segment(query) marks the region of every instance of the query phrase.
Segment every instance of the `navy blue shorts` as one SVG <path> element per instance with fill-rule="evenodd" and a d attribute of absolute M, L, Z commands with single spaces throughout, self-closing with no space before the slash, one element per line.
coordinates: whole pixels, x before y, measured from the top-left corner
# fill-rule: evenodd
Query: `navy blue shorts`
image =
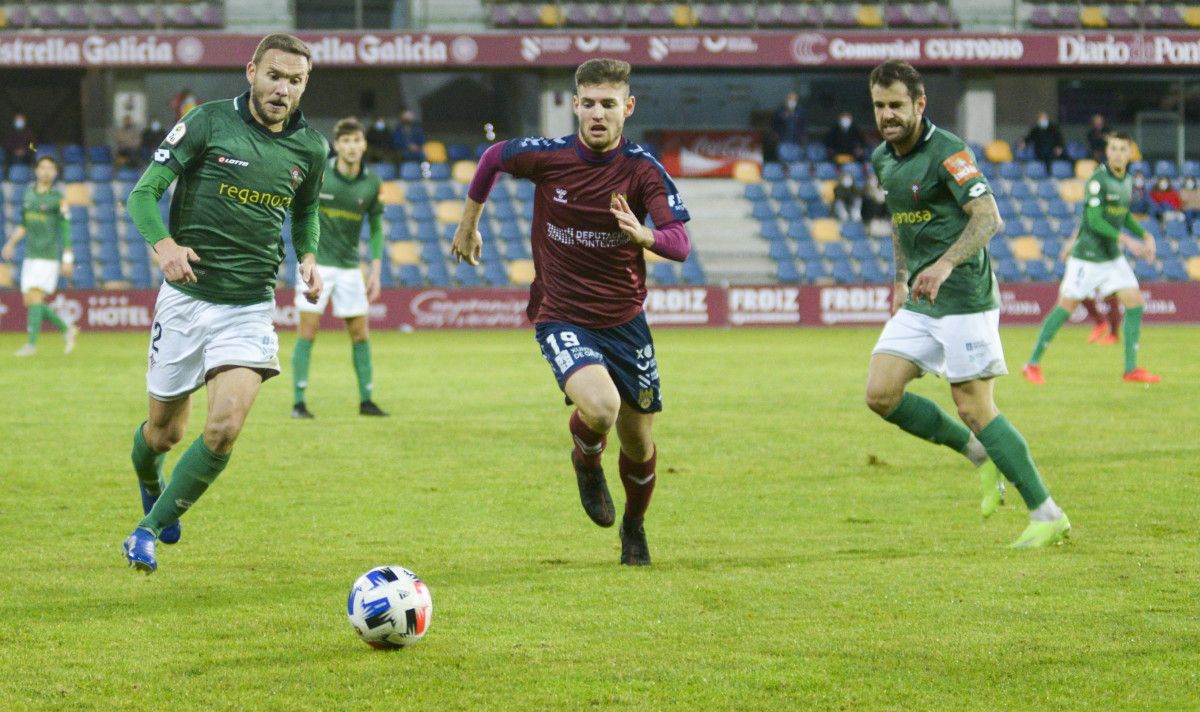
<path fill-rule="evenodd" d="M 551 366 L 560 389 L 574 372 L 581 367 L 593 364 L 604 365 L 613 380 L 623 401 L 641 413 L 654 413 L 662 410 L 659 376 L 652 338 L 644 313 L 640 313 L 637 317 L 621 325 L 602 329 L 591 329 L 563 322 L 544 322 L 536 325 L 536 336 L 543 356 Z"/>

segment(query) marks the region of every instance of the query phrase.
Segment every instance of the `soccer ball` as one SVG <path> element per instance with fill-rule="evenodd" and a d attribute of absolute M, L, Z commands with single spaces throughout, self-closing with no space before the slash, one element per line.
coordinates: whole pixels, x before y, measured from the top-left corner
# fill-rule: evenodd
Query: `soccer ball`
<path fill-rule="evenodd" d="M 428 587 L 412 572 L 402 567 L 393 565 L 374 568 L 357 579 L 351 589 L 347 603 L 347 613 L 350 622 L 364 642 L 376 649 L 384 650 L 400 648 L 417 643 L 427 632 L 432 619 L 433 605 Z"/>

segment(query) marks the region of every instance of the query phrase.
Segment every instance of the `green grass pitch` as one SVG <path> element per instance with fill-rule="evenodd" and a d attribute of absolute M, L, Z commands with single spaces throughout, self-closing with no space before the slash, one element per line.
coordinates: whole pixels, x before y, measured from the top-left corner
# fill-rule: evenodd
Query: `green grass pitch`
<path fill-rule="evenodd" d="M 998 404 L 1027 438 L 1051 491 L 1075 523 L 1068 545 L 1020 554 L 1006 549 L 1027 519 L 1014 491 L 998 516 L 981 523 L 974 475 L 966 461 L 883 423 L 861 403 L 867 359 L 878 330 L 657 331 L 666 410 L 658 420 L 659 484 L 646 525 L 655 565 L 638 571 L 619 567 L 617 530 L 595 528 L 582 512 L 568 461 L 567 411 L 529 332 L 375 334 L 376 400 L 393 414 L 388 420 L 359 418 L 347 337 L 323 332 L 314 351 L 308 402 L 316 421 L 291 421 L 290 334 L 282 335 L 283 376 L 265 385 L 226 472 L 185 519 L 182 543 L 159 547 L 160 570 L 149 578 L 127 569 L 118 545 L 141 515 L 128 456 L 132 431 L 144 416 L 145 334 L 83 335 L 75 355 L 63 357 L 59 335 L 45 333 L 36 359 L 12 359 L 22 335 L 0 335 L 0 708 L 7 710 L 732 709 L 1195 709 L 1200 707 L 1200 509 L 1199 327 L 1150 327 L 1145 328 L 1141 362 L 1165 380 L 1152 388 L 1120 382 L 1120 348 L 1087 346 L 1083 327 L 1065 328 L 1044 361 L 1048 386 L 1030 387 L 1018 374 L 1036 332 L 1031 328 L 1004 328 L 1011 375 L 998 381 Z M 436 607 L 430 633 L 418 646 L 394 653 L 375 652 L 357 640 L 344 615 L 347 588 L 366 569 L 389 562 L 412 568 L 430 585 Z M 952 409 L 946 383 L 926 377 L 912 387 Z M 618 507 L 623 500 L 612 446 L 604 459 Z M 198 435 L 205 413 L 200 393 L 184 445 Z"/>

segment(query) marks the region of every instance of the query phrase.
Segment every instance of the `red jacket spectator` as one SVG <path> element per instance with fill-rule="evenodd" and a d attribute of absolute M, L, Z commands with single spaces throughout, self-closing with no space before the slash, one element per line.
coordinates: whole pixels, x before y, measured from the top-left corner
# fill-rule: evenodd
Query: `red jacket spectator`
<path fill-rule="evenodd" d="M 1149 194 L 1150 199 L 1155 206 L 1163 210 L 1171 210 L 1180 211 L 1182 208 L 1180 196 L 1178 192 L 1173 186 L 1168 178 L 1161 176 L 1156 181 Z"/>

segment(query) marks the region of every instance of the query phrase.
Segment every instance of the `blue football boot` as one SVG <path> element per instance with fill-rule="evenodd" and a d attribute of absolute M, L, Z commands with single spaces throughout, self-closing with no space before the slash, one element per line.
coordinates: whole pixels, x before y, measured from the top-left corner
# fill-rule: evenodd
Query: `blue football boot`
<path fill-rule="evenodd" d="M 175 544 L 181 539 L 181 527 L 178 519 L 174 523 L 163 529 L 159 536 L 159 540 L 165 544 Z M 140 481 L 139 486 L 144 514 L 148 514 L 158 498 L 150 495 Z"/>
<path fill-rule="evenodd" d="M 130 565 L 139 571 L 148 574 L 153 573 L 157 568 L 157 562 L 155 554 L 156 542 L 156 537 L 148 528 L 138 527 L 123 541 L 123 548 L 124 554 Z"/>

